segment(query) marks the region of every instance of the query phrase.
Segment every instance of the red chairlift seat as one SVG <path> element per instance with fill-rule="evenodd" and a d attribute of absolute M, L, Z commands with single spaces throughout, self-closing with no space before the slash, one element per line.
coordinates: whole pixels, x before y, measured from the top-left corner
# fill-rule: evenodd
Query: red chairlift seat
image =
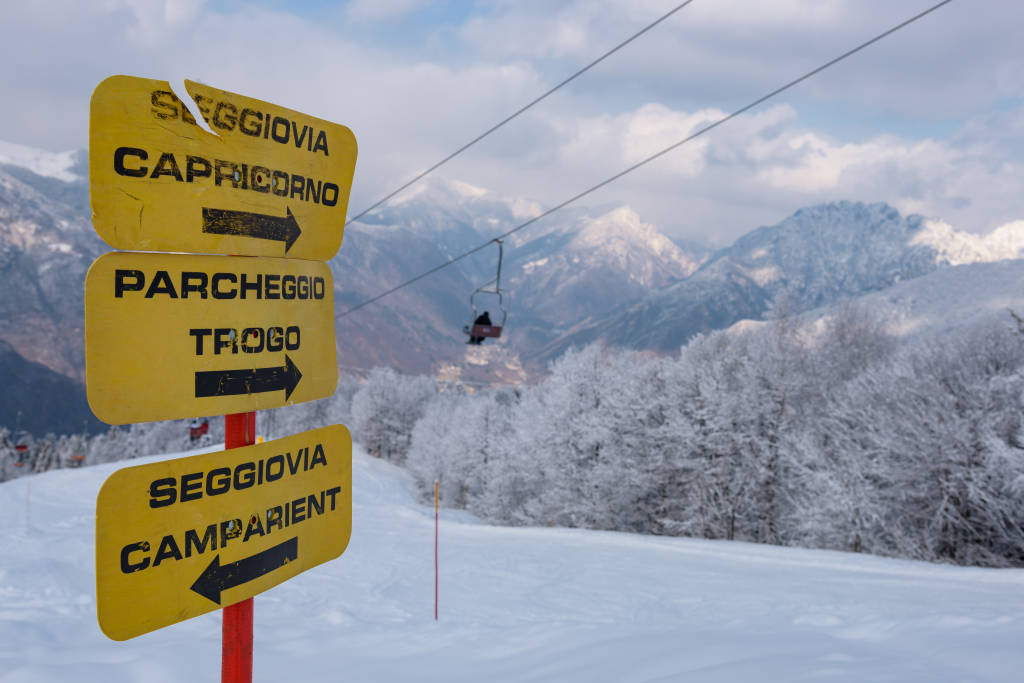
<path fill-rule="evenodd" d="M 488 325 L 473 325 L 470 331 L 470 335 L 476 337 L 480 337 L 497 338 L 501 336 L 502 326 Z"/>
<path fill-rule="evenodd" d="M 13 443 L 13 452 L 11 455 L 15 461 L 12 464 L 16 467 L 23 467 L 29 455 L 32 437 L 25 431 L 20 428 L 22 414 L 20 410 L 17 414 L 17 425 L 11 440 Z"/>
<path fill-rule="evenodd" d="M 189 434 L 192 441 L 197 440 L 204 435 L 208 434 L 209 430 L 209 420 L 204 418 L 200 424 L 194 426 L 190 426 Z"/>

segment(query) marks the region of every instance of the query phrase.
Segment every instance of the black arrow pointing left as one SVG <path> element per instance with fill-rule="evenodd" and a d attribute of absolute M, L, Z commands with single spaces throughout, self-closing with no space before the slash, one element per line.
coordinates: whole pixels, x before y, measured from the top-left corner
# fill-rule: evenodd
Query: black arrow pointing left
<path fill-rule="evenodd" d="M 289 562 L 297 560 L 298 554 L 298 540 L 296 536 L 273 547 L 239 561 L 221 565 L 218 554 L 192 585 L 191 590 L 219 605 L 222 591 L 239 586 L 262 576 L 283 566 Z"/>
<path fill-rule="evenodd" d="M 303 376 L 290 358 L 285 355 L 286 366 L 278 367 L 208 371 L 195 371 L 195 398 L 263 393 L 284 389 L 287 400 Z"/>
<path fill-rule="evenodd" d="M 302 232 L 292 212 L 286 208 L 287 216 L 283 217 L 251 212 L 216 209 L 203 207 L 202 211 L 203 221 L 202 232 L 211 234 L 232 235 L 285 242 L 285 254 Z"/>

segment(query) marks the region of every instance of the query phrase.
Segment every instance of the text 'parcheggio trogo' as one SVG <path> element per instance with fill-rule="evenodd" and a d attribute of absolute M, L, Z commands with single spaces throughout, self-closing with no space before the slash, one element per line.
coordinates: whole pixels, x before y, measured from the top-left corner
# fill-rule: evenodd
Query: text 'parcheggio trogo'
<path fill-rule="evenodd" d="M 333 283 L 329 267 L 321 262 L 293 259 L 116 252 L 100 256 L 86 275 L 86 361 L 90 379 L 88 390 L 90 405 L 99 417 L 113 423 L 236 412 L 250 408 L 270 408 L 331 395 L 337 384 L 337 364 L 334 332 Z"/>

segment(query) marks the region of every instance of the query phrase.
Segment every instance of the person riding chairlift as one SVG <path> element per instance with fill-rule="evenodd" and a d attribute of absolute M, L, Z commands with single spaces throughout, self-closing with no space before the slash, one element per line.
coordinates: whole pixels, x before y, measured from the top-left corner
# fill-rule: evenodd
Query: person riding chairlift
<path fill-rule="evenodd" d="M 485 311 L 474 320 L 474 327 L 479 325 L 488 326 L 492 326 L 492 322 L 489 316 L 489 311 Z M 473 336 L 471 335 L 467 343 L 476 345 L 480 345 L 483 341 L 485 337 L 479 336 Z"/>

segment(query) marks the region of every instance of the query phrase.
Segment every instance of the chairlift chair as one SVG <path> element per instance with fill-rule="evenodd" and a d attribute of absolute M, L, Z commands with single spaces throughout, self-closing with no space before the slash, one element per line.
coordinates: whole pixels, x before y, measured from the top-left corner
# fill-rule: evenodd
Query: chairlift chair
<path fill-rule="evenodd" d="M 190 441 L 194 442 L 200 440 L 202 436 L 208 434 L 209 430 L 209 422 L 207 418 L 203 418 L 201 419 L 197 418 L 191 423 L 189 431 Z"/>
<path fill-rule="evenodd" d="M 13 464 L 16 467 L 23 467 L 26 463 L 29 457 L 32 443 L 32 437 L 28 432 L 20 428 L 20 422 L 21 414 L 19 410 L 17 421 L 17 426 L 12 438 L 14 451 L 13 456 L 15 460 Z"/>
<path fill-rule="evenodd" d="M 477 288 L 470 296 L 470 302 L 472 311 L 471 324 L 464 326 L 463 332 L 473 338 L 496 338 L 500 337 L 507 318 L 507 311 L 504 305 L 504 300 L 500 284 L 501 269 L 503 254 L 503 241 L 495 238 L 494 242 L 498 245 L 499 251 L 496 277 Z M 501 314 L 500 324 L 493 324 L 489 325 L 476 323 L 479 308 L 483 308 L 480 304 L 481 295 L 492 295 L 497 296 L 498 309 Z M 488 288 L 493 284 L 493 289 Z"/>

